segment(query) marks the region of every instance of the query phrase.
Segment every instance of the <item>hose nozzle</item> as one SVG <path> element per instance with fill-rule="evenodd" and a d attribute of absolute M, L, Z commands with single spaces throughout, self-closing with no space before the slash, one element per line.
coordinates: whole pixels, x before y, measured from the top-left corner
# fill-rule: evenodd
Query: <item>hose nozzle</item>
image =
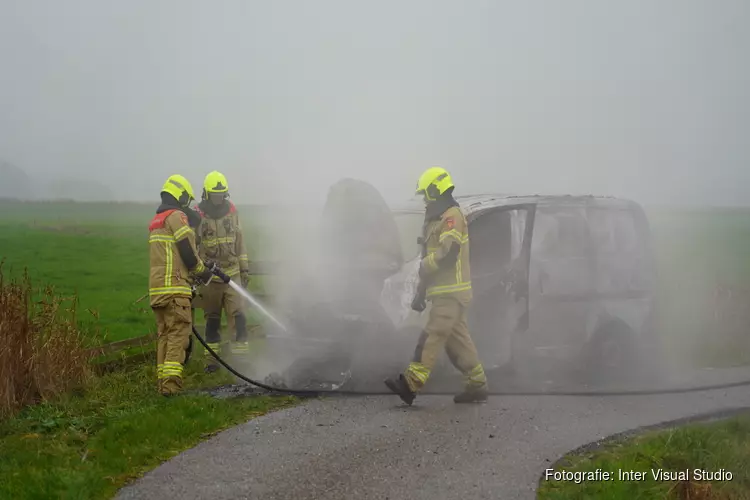
<path fill-rule="evenodd" d="M 214 262 L 210 262 L 208 266 L 208 270 L 210 270 L 214 275 L 218 277 L 225 283 L 229 283 L 232 279 L 227 275 L 220 269 L 218 267 Z"/>

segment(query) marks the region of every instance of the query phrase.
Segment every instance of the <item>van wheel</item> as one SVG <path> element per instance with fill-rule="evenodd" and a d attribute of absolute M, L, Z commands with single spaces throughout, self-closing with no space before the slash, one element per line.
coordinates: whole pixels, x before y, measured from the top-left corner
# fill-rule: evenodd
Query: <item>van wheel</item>
<path fill-rule="evenodd" d="M 615 383 L 627 384 L 635 381 L 637 360 L 637 352 L 633 332 L 626 324 L 620 321 L 614 321 L 604 326 L 597 331 L 588 347 L 586 355 L 588 371 L 588 381 L 596 385 Z"/>

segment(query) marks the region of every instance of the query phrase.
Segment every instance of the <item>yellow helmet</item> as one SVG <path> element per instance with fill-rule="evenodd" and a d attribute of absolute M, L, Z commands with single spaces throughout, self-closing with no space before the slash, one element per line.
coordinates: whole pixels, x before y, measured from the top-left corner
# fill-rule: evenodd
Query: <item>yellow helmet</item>
<path fill-rule="evenodd" d="M 205 177 L 202 198 L 206 200 L 211 193 L 220 193 L 224 195 L 228 195 L 228 185 L 226 177 L 221 173 L 217 171 L 212 171 Z"/>
<path fill-rule="evenodd" d="M 187 206 L 195 199 L 193 189 L 191 184 L 184 176 L 177 174 L 169 176 L 162 188 L 161 193 L 165 192 L 172 195 L 182 206 Z"/>
<path fill-rule="evenodd" d="M 454 186 L 450 174 L 443 167 L 431 167 L 425 171 L 420 177 L 417 184 L 416 194 L 424 196 L 425 200 L 434 200 Z"/>

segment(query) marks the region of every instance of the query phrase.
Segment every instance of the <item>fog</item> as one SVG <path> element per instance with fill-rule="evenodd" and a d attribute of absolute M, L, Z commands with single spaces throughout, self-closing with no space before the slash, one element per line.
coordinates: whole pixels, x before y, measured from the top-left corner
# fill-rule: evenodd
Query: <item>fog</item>
<path fill-rule="evenodd" d="M 644 203 L 747 205 L 750 149 L 750 63 L 748 59 L 750 6 L 745 0 L 702 1 L 684 0 L 603 2 L 591 0 L 505 2 L 497 0 L 465 2 L 437 0 L 367 2 L 335 1 L 297 2 L 137 0 L 128 2 L 0 0 L 0 158 L 26 171 L 35 186 L 52 185 L 53 196 L 78 196 L 69 179 L 84 180 L 88 192 L 101 190 L 105 199 L 156 201 L 165 176 L 179 171 L 199 187 L 206 172 L 217 168 L 229 176 L 234 200 L 247 203 L 323 202 L 329 185 L 346 176 L 366 180 L 379 188 L 390 203 L 410 196 L 420 171 L 435 163 L 452 170 L 458 194 L 481 191 L 598 193 L 632 197 Z"/>
<path fill-rule="evenodd" d="M 438 0 L 277 2 L 164 0 L 119 2 L 0 0 L 0 196 L 158 202 L 159 189 L 168 175 L 179 172 L 191 180 L 198 196 L 205 173 L 217 169 L 227 175 L 234 202 L 265 204 L 323 204 L 331 186 L 345 177 L 370 182 L 389 204 L 411 199 L 419 173 L 438 164 L 451 171 L 458 195 L 485 192 L 613 195 L 632 198 L 646 205 L 747 205 L 750 192 L 750 63 L 746 53 L 750 43 L 750 5 L 746 0 L 526 1 L 477 0 L 468 2 Z M 334 292 L 321 290 L 319 276 L 329 268 L 319 262 L 318 212 L 299 212 L 283 222 L 275 215 L 251 224 L 272 226 L 270 253 L 286 263 L 275 290 L 287 301 L 274 309 L 295 333 L 309 339 L 326 337 L 344 353 L 352 325 L 332 324 L 324 302 L 337 293 L 357 303 L 372 290 L 342 280 Z M 360 355 L 401 366 L 408 361 L 419 332 L 398 345 L 382 342 L 358 347 Z M 304 354 L 272 346 L 276 357 L 254 367 L 257 375 L 283 370 Z M 313 357 L 335 368 L 322 346 Z M 686 291 L 674 304 L 685 304 L 692 296 Z M 285 345 L 305 350 L 299 339 Z M 709 318 L 710 305 L 695 314 Z M 366 311 L 360 317 L 378 317 L 378 312 Z"/>

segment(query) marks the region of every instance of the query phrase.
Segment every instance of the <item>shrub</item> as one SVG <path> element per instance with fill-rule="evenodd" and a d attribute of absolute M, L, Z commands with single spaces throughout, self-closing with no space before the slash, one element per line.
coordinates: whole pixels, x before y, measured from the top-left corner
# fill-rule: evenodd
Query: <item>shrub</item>
<path fill-rule="evenodd" d="M 0 418 L 11 416 L 26 405 L 55 398 L 59 395 L 81 387 L 88 381 L 91 374 L 88 353 L 84 346 L 85 336 L 79 329 L 76 314 L 77 297 L 59 297 L 51 286 L 43 287 L 36 301 L 27 269 L 20 280 L 13 279 L 7 280 L 3 272 L 4 262 L 0 262 Z"/>

